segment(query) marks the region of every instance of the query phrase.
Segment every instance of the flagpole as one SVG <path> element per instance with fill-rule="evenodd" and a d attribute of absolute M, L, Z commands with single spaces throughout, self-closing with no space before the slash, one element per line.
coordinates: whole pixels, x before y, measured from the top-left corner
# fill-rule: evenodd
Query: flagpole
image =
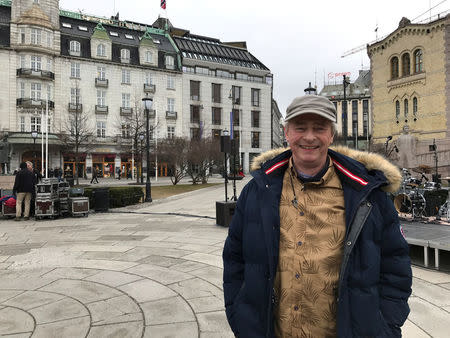
<path fill-rule="evenodd" d="M 41 108 L 41 175 L 43 175 L 44 163 L 44 132 L 42 129 L 44 121 L 44 117 L 43 108 Z"/>
<path fill-rule="evenodd" d="M 46 157 L 45 174 L 45 178 L 48 178 L 48 99 L 46 102 L 46 114 L 45 123 L 46 141 Z"/>

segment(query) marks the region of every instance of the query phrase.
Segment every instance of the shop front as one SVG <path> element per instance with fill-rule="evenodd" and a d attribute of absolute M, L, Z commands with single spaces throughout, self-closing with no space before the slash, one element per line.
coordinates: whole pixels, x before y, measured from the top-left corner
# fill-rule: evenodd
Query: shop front
<path fill-rule="evenodd" d="M 74 178 L 75 176 L 75 168 L 76 164 L 75 155 L 73 154 L 63 154 L 64 163 L 63 165 L 63 169 L 64 177 L 69 178 Z M 79 178 L 86 178 L 86 154 L 79 154 L 78 157 L 78 168 L 77 173 Z"/>

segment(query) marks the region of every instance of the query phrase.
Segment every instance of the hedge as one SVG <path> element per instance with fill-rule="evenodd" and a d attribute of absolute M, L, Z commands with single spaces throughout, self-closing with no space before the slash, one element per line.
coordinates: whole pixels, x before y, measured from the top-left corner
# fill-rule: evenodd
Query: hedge
<path fill-rule="evenodd" d="M 109 208 L 115 208 L 122 207 L 139 203 L 143 199 L 144 195 L 142 187 L 133 187 L 122 186 L 118 187 L 109 187 Z M 95 202 L 93 194 L 93 190 L 100 188 L 89 188 L 84 188 L 84 196 L 89 197 L 89 203 L 91 208 L 95 208 Z"/>

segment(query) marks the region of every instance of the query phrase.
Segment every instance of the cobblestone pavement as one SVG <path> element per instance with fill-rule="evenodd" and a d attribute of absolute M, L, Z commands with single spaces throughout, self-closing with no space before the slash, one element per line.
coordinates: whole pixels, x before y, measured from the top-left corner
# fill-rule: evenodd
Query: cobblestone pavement
<path fill-rule="evenodd" d="M 227 229 L 215 225 L 215 200 L 223 200 L 223 186 L 205 189 L 143 205 L 139 208 L 126 208 L 108 213 L 90 215 L 84 218 L 69 218 L 54 220 L 15 222 L 11 220 L 0 220 L 0 336 L 23 337 L 194 337 L 234 337 L 228 327 L 224 311 L 222 288 L 222 249 Z M 414 294 L 410 302 L 412 311 L 404 330 L 404 337 L 446 337 L 450 308 L 450 275 L 421 269 L 414 269 Z M 239 191 L 244 182 L 238 182 Z"/>

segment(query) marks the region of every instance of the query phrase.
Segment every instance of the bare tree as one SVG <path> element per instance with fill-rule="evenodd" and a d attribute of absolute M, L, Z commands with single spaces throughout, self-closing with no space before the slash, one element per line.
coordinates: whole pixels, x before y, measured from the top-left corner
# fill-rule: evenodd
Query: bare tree
<path fill-rule="evenodd" d="M 219 148 L 219 141 L 212 138 L 200 139 L 193 138 L 190 142 L 188 147 L 187 160 L 188 164 L 187 168 L 187 172 L 194 184 L 198 184 L 200 182 L 207 183 L 209 173 L 213 166 L 221 162 L 221 154 Z"/>
<path fill-rule="evenodd" d="M 80 161 L 80 155 L 87 152 L 93 145 L 92 138 L 94 137 L 95 127 L 93 126 L 89 117 L 89 113 L 83 108 L 80 102 L 79 89 L 78 81 L 76 83 L 75 88 L 75 102 L 70 102 L 70 111 L 66 119 L 62 123 L 58 134 L 63 148 L 67 151 L 73 151 L 75 156 L 74 178 L 78 186 L 79 182 L 79 176 L 78 169 Z"/>
<path fill-rule="evenodd" d="M 160 143 L 158 147 L 158 156 L 162 162 L 166 162 L 169 168 L 169 174 L 173 185 L 175 185 L 179 182 L 186 176 L 188 163 L 187 161 L 189 140 L 179 137 L 163 139 Z"/>

